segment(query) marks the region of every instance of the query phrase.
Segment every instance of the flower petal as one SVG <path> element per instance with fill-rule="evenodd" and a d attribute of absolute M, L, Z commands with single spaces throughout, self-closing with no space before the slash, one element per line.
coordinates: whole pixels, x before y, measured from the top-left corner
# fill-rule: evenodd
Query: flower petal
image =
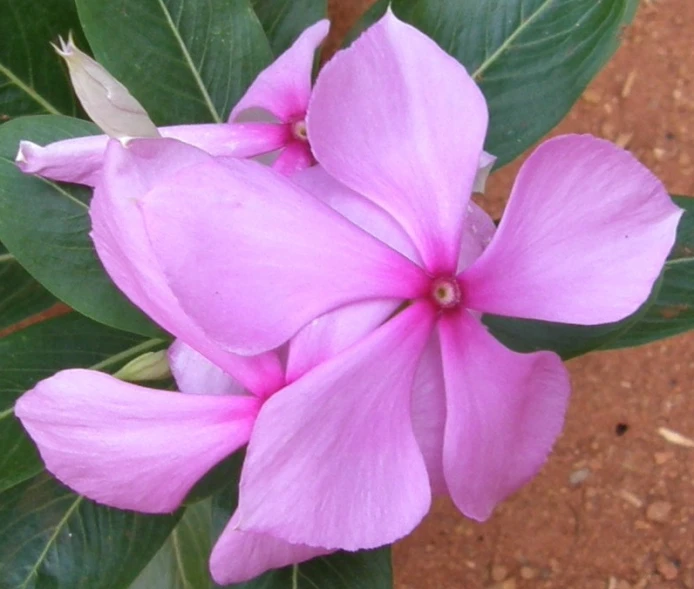
<path fill-rule="evenodd" d="M 400 21 L 389 11 L 380 21 L 366 31 L 350 48 L 337 53 L 323 68 L 316 81 L 307 116 L 309 140 L 317 160 L 333 176 L 354 190 L 370 198 L 397 219 L 416 243 L 430 271 L 452 271 L 457 259 L 461 229 L 460 222 L 473 187 L 487 126 L 487 107 L 482 93 L 462 66 L 416 28 Z"/>
<path fill-rule="evenodd" d="M 479 258 L 482 253 L 490 243 L 496 231 L 496 225 L 489 215 L 481 208 L 472 201 L 470 201 L 467 206 L 463 223 L 463 230 L 461 238 L 461 246 L 458 261 L 457 272 L 461 272 Z"/>
<path fill-rule="evenodd" d="M 427 512 L 430 502 L 430 491 L 423 459 L 412 430 L 410 409 L 412 385 L 417 362 L 431 331 L 434 314 L 426 304 L 420 303 L 410 307 L 355 345 L 317 367 L 267 401 L 257 421 L 248 449 L 240 484 L 239 529 L 267 533 L 290 542 L 335 549 L 353 550 L 378 546 L 395 541 L 410 532 Z"/>
<path fill-rule="evenodd" d="M 276 356 L 269 354 L 251 358 L 247 358 L 228 353 L 208 338 L 191 317 L 187 315 L 170 289 L 159 263 L 154 254 L 138 203 L 156 185 L 168 181 L 177 171 L 198 161 L 208 161 L 210 156 L 194 148 L 172 140 L 159 139 L 155 140 L 133 140 L 126 149 L 118 142 L 110 142 L 105 155 L 103 181 L 97 186 L 91 204 L 92 236 L 97 252 L 109 275 L 127 297 L 161 326 L 204 355 L 215 364 L 241 382 L 251 391 L 262 396 L 275 391 L 284 384 L 284 377 Z M 181 247 L 178 243 L 172 253 L 179 256 Z M 194 210 L 197 206 L 194 200 L 187 205 Z"/>
<path fill-rule="evenodd" d="M 327 35 L 330 24 L 328 20 L 321 20 L 304 31 L 289 49 L 282 54 L 267 68 L 261 72 L 231 113 L 229 121 L 235 121 L 243 111 L 253 108 L 261 108 L 270 112 L 284 122 L 290 122 L 296 118 L 304 119 L 311 91 L 311 78 L 315 52 Z"/>
<path fill-rule="evenodd" d="M 189 394 L 222 395 L 242 395 L 246 393 L 245 388 L 235 379 L 194 349 L 178 339 L 169 347 L 168 356 L 170 368 L 179 390 L 184 393 Z"/>
<path fill-rule="evenodd" d="M 485 193 L 486 183 L 488 178 L 496 161 L 496 157 L 484 151 L 483 151 L 480 157 L 479 165 L 473 186 L 473 192 L 478 193 Z"/>
<path fill-rule="evenodd" d="M 539 471 L 562 429 L 570 391 L 569 375 L 557 355 L 549 352 L 519 354 L 507 349 L 493 338 L 476 318 L 465 311 L 442 316 L 439 327 L 446 392 L 447 413 L 443 457 L 444 471 L 450 494 L 457 507 L 467 516 L 480 521 L 489 517 L 496 504 L 525 484 Z"/>
<path fill-rule="evenodd" d="M 308 322 L 329 311 L 359 301 L 388 298 L 401 299 L 417 295 L 426 288 L 426 278 L 419 268 L 280 175 L 253 161 L 225 160 L 223 164 L 210 158 L 208 162 L 188 168 L 152 190 L 142 204 L 152 244 L 170 285 L 184 309 L 214 340 L 231 352 L 251 354 L 273 349 L 286 341 Z"/>
<path fill-rule="evenodd" d="M 444 433 L 446 418 L 446 400 L 440 344 L 437 331 L 433 330 L 422 356 L 416 371 L 413 387 L 412 398 L 412 416 L 413 430 L 426 464 L 432 495 L 437 496 L 444 495 L 448 492 L 443 470 L 443 453 Z"/>
<path fill-rule="evenodd" d="M 289 143 L 272 165 L 273 169 L 285 176 L 292 176 L 297 172 L 311 166 L 315 163 L 308 144 L 296 140 Z"/>
<path fill-rule="evenodd" d="M 43 147 L 28 141 L 21 141 L 16 161 L 21 170 L 28 174 L 35 174 L 51 180 L 83 184 L 89 186 L 96 186 L 103 166 L 105 150 L 109 139 L 108 135 L 98 135 L 64 140 L 51 143 Z M 249 157 L 273 151 L 284 145 L 287 140 L 287 131 L 284 126 L 263 124 L 212 124 L 186 125 L 163 127 L 159 129 L 161 136 L 180 140 L 216 156 Z"/>
<path fill-rule="evenodd" d="M 646 300 L 674 242 L 681 210 L 674 205 L 661 183 L 629 153 L 606 141 L 588 136 L 569 135 L 547 141 L 534 152 L 521 168 L 505 213 L 493 241 L 479 259 L 461 275 L 466 306 L 479 311 L 516 317 L 589 325 L 618 321 L 634 312 Z"/>
<path fill-rule="evenodd" d="M 73 490 L 105 505 L 149 513 L 167 513 L 176 509 L 197 480 L 217 463 L 243 445 L 248 439 L 260 402 L 253 397 L 191 395 L 144 388 L 120 381 L 106 374 L 87 370 L 67 370 L 39 383 L 16 402 L 15 413 L 37 445 L 48 470 Z"/>
<path fill-rule="evenodd" d="M 269 570 L 302 562 L 330 552 L 325 549 L 290 543 L 267 534 L 245 532 L 238 529 L 239 522 L 238 510 L 228 523 L 214 547 L 210 559 L 210 571 L 215 582 L 221 585 L 244 582 L 252 579 Z"/>

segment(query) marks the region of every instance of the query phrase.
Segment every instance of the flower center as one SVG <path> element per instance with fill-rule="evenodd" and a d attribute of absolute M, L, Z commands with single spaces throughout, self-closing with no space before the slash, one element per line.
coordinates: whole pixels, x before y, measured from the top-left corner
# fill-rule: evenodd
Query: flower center
<path fill-rule="evenodd" d="M 307 127 L 304 119 L 293 122 L 291 127 L 292 135 L 298 140 L 304 142 L 308 142 Z"/>
<path fill-rule="evenodd" d="M 440 277 L 433 280 L 430 293 L 433 300 L 441 309 L 451 309 L 457 307 L 461 301 L 461 292 L 460 287 L 455 277 Z"/>

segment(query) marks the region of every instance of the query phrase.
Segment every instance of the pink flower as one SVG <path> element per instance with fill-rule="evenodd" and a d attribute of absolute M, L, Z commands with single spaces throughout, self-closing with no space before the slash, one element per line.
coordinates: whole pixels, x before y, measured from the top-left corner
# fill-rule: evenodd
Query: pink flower
<path fill-rule="evenodd" d="M 312 158 L 305 135 L 304 118 L 311 90 L 311 75 L 315 51 L 327 34 L 330 21 L 322 20 L 306 30 L 289 49 L 261 73 L 232 112 L 229 121 L 233 122 L 241 112 L 251 108 L 266 109 L 284 123 L 279 125 L 255 122 L 167 126 L 157 129 L 161 136 L 176 139 L 197 147 L 213 155 L 244 158 L 284 150 L 273 166 L 288 174 L 313 164 Z M 114 138 L 151 136 L 151 130 L 157 131 L 151 122 L 146 126 L 147 116 L 144 110 L 128 91 L 101 66 L 76 48 L 70 39 L 58 51 L 72 67 L 70 71 L 78 96 L 93 119 L 106 131 L 107 135 L 82 137 L 55 142 L 43 147 L 29 141 L 22 141 L 15 161 L 25 173 L 39 175 L 49 179 L 95 186 L 98 180 L 109 135 Z M 101 100 L 91 108 L 86 103 L 110 85 L 109 96 L 116 96 L 115 103 L 124 105 L 116 112 Z M 134 112 L 140 116 L 138 128 L 147 132 L 133 132 L 131 119 Z M 128 134 L 118 133 L 125 127 L 119 119 L 127 120 L 131 130 Z M 96 77 L 102 82 L 93 88 L 87 84 Z M 88 69 L 88 76 L 80 75 Z"/>
<path fill-rule="evenodd" d="M 255 424 L 241 481 L 237 529 L 268 534 L 295 544 L 354 550 L 390 543 L 411 531 L 428 509 L 433 481 L 440 483 L 465 515 L 485 520 L 497 503 L 536 475 L 561 429 L 569 392 L 568 377 L 558 357 L 553 353 L 516 354 L 492 339 L 478 319 L 480 312 L 587 325 L 616 321 L 634 312 L 646 299 L 672 245 L 680 213 L 658 181 L 628 153 L 602 140 L 572 135 L 551 140 L 538 148 L 521 169 L 500 227 L 484 252 L 472 263 L 460 256 L 468 205 L 486 130 L 487 112 L 483 96 L 464 69 L 426 37 L 389 14 L 322 69 L 313 91 L 307 119 L 312 152 L 327 172 L 357 194 L 329 196 L 336 201 L 351 199 L 355 208 L 374 207 L 389 229 L 378 239 L 303 190 L 249 165 L 243 174 L 213 160 L 190 166 L 151 191 L 141 201 L 148 235 L 171 290 L 205 333 L 222 347 L 235 353 L 254 354 L 275 348 L 322 314 L 375 300 L 390 305 L 392 317 L 362 340 L 315 367 L 266 402 Z M 418 434 L 413 405 L 432 413 Z M 165 159 L 168 148 L 159 140 L 160 157 Z"/>

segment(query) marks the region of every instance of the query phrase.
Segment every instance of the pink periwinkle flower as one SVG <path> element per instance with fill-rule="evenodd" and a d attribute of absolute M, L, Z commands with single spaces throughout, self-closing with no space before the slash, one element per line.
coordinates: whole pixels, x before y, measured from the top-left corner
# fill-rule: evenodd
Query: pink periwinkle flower
<path fill-rule="evenodd" d="M 306 120 L 309 143 L 318 165 L 287 178 L 254 162 L 218 158 L 167 137 L 108 143 L 92 205 L 93 237 L 100 259 L 118 286 L 153 319 L 238 382 L 246 394 L 209 381 L 200 357 L 173 369 L 182 390 L 227 393 L 204 395 L 146 392 L 139 388 L 87 371 L 66 371 L 41 383 L 18 401 L 16 410 L 53 473 L 77 491 L 108 504 L 147 511 L 174 509 L 201 473 L 248 440 L 238 508 L 215 548 L 210 564 L 218 582 L 240 580 L 229 561 L 237 550 L 262 570 L 340 548 L 351 550 L 387 545 L 410 532 L 428 510 L 432 494 L 448 493 L 464 515 L 486 519 L 496 504 L 537 474 L 561 429 L 570 391 L 567 373 L 554 353 L 517 354 L 497 342 L 478 320 L 481 313 L 590 325 L 620 320 L 645 302 L 673 243 L 680 213 L 656 178 L 624 150 L 586 135 L 559 137 L 540 146 L 521 168 L 499 229 L 470 201 L 488 122 L 484 98 L 464 68 L 421 33 L 389 14 L 323 67 L 310 96 Z M 163 487 L 148 498 L 144 490 L 158 483 Z M 285 363 L 277 354 L 290 339 Z M 265 549 L 262 566 L 253 557 Z"/>
<path fill-rule="evenodd" d="M 488 247 L 473 261 L 462 255 L 469 200 L 488 122 L 484 98 L 464 68 L 421 33 L 388 14 L 348 49 L 337 54 L 318 75 L 307 114 L 308 135 L 316 160 L 333 179 L 334 189 L 306 190 L 259 167 L 247 166 L 244 173 L 212 159 L 185 167 L 144 196 L 140 201 L 151 246 L 172 291 L 190 316 L 222 348 L 240 354 L 257 354 L 277 347 L 322 315 L 366 302 L 387 304 L 389 320 L 341 353 L 327 359 L 266 401 L 255 423 L 241 479 L 237 528 L 271 535 L 291 543 L 351 550 L 385 545 L 409 533 L 429 508 L 432 491 L 439 483 L 467 517 L 486 519 L 496 504 L 536 475 L 561 429 L 569 393 L 567 373 L 554 353 L 517 354 L 498 343 L 480 323 L 479 313 L 588 325 L 617 321 L 632 313 L 646 300 L 673 243 L 680 210 L 674 206 L 660 182 L 628 153 L 600 139 L 583 136 L 558 137 L 540 146 L 521 168 L 503 219 Z M 364 230 L 338 211 L 340 201 L 348 201 L 356 219 L 367 206 L 375 210 Z M 413 405 L 431 412 L 426 440 L 415 432 Z M 154 140 L 151 148 L 167 159 L 168 143 Z M 118 157 L 138 160 L 132 150 Z M 428 375 L 421 386 L 416 385 L 420 373 Z"/>

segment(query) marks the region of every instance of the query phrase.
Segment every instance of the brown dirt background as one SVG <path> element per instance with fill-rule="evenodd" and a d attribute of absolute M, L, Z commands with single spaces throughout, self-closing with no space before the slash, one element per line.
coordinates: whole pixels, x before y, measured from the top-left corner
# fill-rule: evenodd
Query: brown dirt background
<path fill-rule="evenodd" d="M 532 483 L 499 508 L 490 520 L 483 525 L 464 519 L 447 500 L 438 501 L 419 529 L 395 547 L 396 589 L 533 589 L 694 589 L 694 449 L 669 442 L 657 432 L 662 426 L 694 439 L 694 333 L 631 350 L 594 353 L 569 362 L 574 392 L 565 430 L 543 471 Z M 671 193 L 694 194 L 694 64 L 691 33 L 694 22 L 694 0 L 643 0 L 634 24 L 624 32 L 624 42 L 612 61 L 590 86 L 554 134 L 571 132 L 590 133 L 621 143 L 660 176 Z M 340 38 L 371 0 L 331 0 L 330 9 L 334 23 L 333 38 Z M 499 214 L 519 166 L 520 160 L 492 177 L 484 203 Z"/>

